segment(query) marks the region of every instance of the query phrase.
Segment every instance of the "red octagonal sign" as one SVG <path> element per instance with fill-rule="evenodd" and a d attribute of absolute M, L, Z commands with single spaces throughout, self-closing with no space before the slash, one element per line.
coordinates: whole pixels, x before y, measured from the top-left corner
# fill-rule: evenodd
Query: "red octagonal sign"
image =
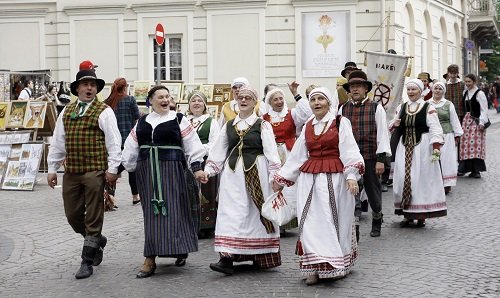
<path fill-rule="evenodd" d="M 159 23 L 156 25 L 155 32 L 155 39 L 158 45 L 162 45 L 163 44 L 165 39 L 164 36 L 165 34 L 163 26 L 161 23 Z"/>

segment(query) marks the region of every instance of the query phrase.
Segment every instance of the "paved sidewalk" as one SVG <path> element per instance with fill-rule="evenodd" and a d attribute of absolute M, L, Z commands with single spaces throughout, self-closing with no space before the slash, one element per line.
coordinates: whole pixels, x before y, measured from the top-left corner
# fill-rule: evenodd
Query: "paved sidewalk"
<path fill-rule="evenodd" d="M 141 206 L 132 206 L 126 177 L 121 179 L 117 191 L 119 210 L 105 214 L 104 234 L 108 237 L 108 245 L 105 250 L 103 263 L 95 268 L 93 277 L 83 280 L 76 280 L 73 275 L 79 267 L 82 239 L 72 231 L 64 216 L 60 189 L 52 190 L 46 184 L 44 175 L 40 175 L 40 181 L 33 192 L 0 191 L 0 297 L 78 297 L 82 296 L 105 297 L 336 297 L 500 297 L 500 235 L 498 178 L 500 174 L 500 115 L 490 111 L 490 120 L 494 123 L 488 130 L 487 143 L 487 171 L 480 180 L 462 176 L 448 197 L 448 216 L 440 219 L 431 219 L 425 228 L 399 228 L 401 218 L 393 214 L 391 191 L 384 194 L 384 222 L 380 239 L 369 237 L 371 215 L 365 214 L 362 221 L 359 263 L 348 277 L 340 280 L 323 282 L 315 286 L 307 286 L 301 281 L 294 249 L 297 231 L 293 230 L 281 242 L 283 265 L 275 269 L 258 272 L 241 272 L 228 277 L 210 270 L 208 265 L 219 258 L 213 251 L 213 239 L 200 240 L 199 251 L 190 255 L 186 267 L 173 267 L 173 259 L 159 259 L 157 273 L 149 279 L 139 280 L 134 277 L 143 262 L 143 226 Z"/>

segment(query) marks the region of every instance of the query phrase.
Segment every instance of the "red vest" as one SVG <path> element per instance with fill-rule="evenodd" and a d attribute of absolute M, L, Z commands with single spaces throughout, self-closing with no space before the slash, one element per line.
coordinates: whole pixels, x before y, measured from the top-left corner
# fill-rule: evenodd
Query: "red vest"
<path fill-rule="evenodd" d="M 290 112 L 289 110 L 282 122 L 276 123 L 271 123 L 271 117 L 267 112 L 263 117 L 263 119 L 271 124 L 274 132 L 275 138 L 276 143 L 284 143 L 288 151 L 291 151 L 296 139 L 296 127 Z"/>
<path fill-rule="evenodd" d="M 343 172 L 344 167 L 340 159 L 339 144 L 339 134 L 335 119 L 322 136 L 315 136 L 312 120 L 306 123 L 305 134 L 306 145 L 309 153 L 309 159 L 300 167 L 300 171 L 307 173 L 317 174 L 318 173 L 338 173 Z"/>

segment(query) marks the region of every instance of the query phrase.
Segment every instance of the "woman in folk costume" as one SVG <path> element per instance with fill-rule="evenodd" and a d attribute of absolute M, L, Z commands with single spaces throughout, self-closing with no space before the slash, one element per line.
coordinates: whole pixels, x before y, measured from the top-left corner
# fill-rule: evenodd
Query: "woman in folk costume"
<path fill-rule="evenodd" d="M 156 265 L 155 256 L 177 258 L 175 266 L 184 266 L 188 253 L 198 251 L 197 232 L 191 210 L 191 204 L 188 198 L 184 169 L 188 163 L 196 179 L 205 182 L 201 165 L 206 151 L 190 122 L 181 114 L 170 110 L 170 98 L 169 90 L 164 86 L 155 86 L 148 93 L 148 101 L 152 104 L 153 112 L 140 118 L 126 140 L 122 156 L 122 162 L 127 171 L 136 171 L 137 182 L 143 210 L 145 239 L 144 248 L 145 263 L 137 275 L 138 279 L 148 277 L 155 273 Z"/>
<path fill-rule="evenodd" d="M 319 278 L 336 278 L 346 276 L 350 271 L 357 258 L 357 245 L 355 237 L 354 220 L 355 196 L 359 191 L 357 181 L 364 172 L 364 164 L 363 159 L 353 135 L 350 122 L 346 117 L 337 116 L 338 99 L 332 96 L 327 88 L 320 87 L 313 90 L 310 94 L 309 101 L 314 117 L 306 123 L 287 160 L 280 171 L 275 174 L 273 188 L 276 191 L 286 186 L 297 184 L 297 213 L 300 221 L 299 230 L 299 239 L 297 252 L 300 257 L 300 270 L 308 285 L 316 284 Z"/>
<path fill-rule="evenodd" d="M 462 123 L 462 127 L 464 132 L 460 142 L 460 160 L 458 170 L 458 175 L 461 176 L 468 172 L 472 172 L 468 177 L 481 178 L 480 172 L 486 171 L 486 166 L 484 161 L 486 156 L 486 132 L 485 125 L 488 121 L 487 110 L 487 100 L 484 92 L 479 89 L 476 84 L 477 80 L 476 76 L 472 74 L 467 74 L 464 79 L 466 89 L 464 93 L 465 116 Z"/>
<path fill-rule="evenodd" d="M 263 115 L 263 119 L 271 124 L 278 148 L 281 164 L 284 164 L 291 151 L 296 139 L 296 137 L 300 132 L 302 127 L 312 114 L 312 111 L 306 98 L 301 98 L 297 103 L 296 107 L 292 109 L 289 109 L 285 100 L 283 90 L 276 88 L 268 92 L 266 95 L 265 101 L 267 113 Z M 289 201 L 296 201 L 296 186 L 292 186 L 284 189 L 283 192 L 284 198 Z M 281 227 L 284 229 L 291 229 L 297 227 L 297 220 L 295 219 L 288 224 Z"/>
<path fill-rule="evenodd" d="M 406 84 L 409 101 L 398 106 L 396 110 L 396 115 L 389 125 L 391 130 L 398 129 L 399 140 L 396 152 L 393 181 L 393 189 L 395 201 L 395 214 L 405 216 L 400 226 L 405 227 L 409 225 L 416 219 L 418 228 L 425 226 L 425 219 L 429 218 L 445 216 L 447 212 L 444 189 L 439 160 L 441 146 L 443 142 L 443 131 L 441 127 L 436 109 L 422 98 L 423 84 L 419 79 L 412 79 Z"/>
<path fill-rule="evenodd" d="M 451 187 L 456 185 L 457 177 L 457 169 L 458 165 L 457 160 L 457 145 L 463 132 L 458 116 L 453 103 L 444 98 L 444 94 L 446 93 L 446 85 L 440 81 L 433 84 L 433 98 L 428 102 L 437 110 L 440 123 L 443 130 L 444 138 L 444 144 L 441 149 L 441 154 L 440 161 L 445 193 L 446 195 L 451 191 Z"/>
<path fill-rule="evenodd" d="M 187 118 L 195 129 L 205 149 L 205 160 L 208 156 L 209 152 L 220 132 L 220 128 L 216 120 L 211 117 L 207 109 L 207 98 L 205 94 L 201 92 L 194 92 L 189 98 L 189 106 Z M 200 198 L 201 204 L 200 230 L 198 234 L 200 238 L 204 238 L 210 236 L 213 232 L 215 228 L 216 215 L 217 211 L 217 203 L 216 201 L 218 189 L 217 177 L 212 177 L 207 184 L 201 184 L 201 194 Z"/>
<path fill-rule="evenodd" d="M 257 117 L 254 108 L 259 99 L 255 90 L 247 86 L 240 89 L 237 99 L 239 113 L 236 118 L 230 120 L 222 127 L 221 132 L 210 152 L 205 169 L 207 175 L 212 176 L 220 173 L 220 182 L 224 187 L 219 187 L 219 198 L 215 234 L 215 251 L 219 252 L 220 258 L 219 262 L 210 264 L 212 270 L 231 275 L 234 271 L 233 262 L 252 261 L 255 267 L 265 269 L 281 265 L 281 259 L 279 249 L 280 236 L 279 227 L 263 217 L 261 211 L 264 199 L 272 193 L 270 178 L 281 165 L 272 129 L 270 124 Z"/>

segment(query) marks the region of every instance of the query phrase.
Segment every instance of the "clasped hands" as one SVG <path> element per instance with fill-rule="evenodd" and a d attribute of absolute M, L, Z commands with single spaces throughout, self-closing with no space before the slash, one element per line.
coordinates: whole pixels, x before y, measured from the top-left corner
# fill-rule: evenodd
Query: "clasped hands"
<path fill-rule="evenodd" d="M 197 170 L 199 171 L 194 172 L 194 178 L 201 183 L 206 184 L 209 180 L 209 174 L 206 172 L 201 170 Z"/>

